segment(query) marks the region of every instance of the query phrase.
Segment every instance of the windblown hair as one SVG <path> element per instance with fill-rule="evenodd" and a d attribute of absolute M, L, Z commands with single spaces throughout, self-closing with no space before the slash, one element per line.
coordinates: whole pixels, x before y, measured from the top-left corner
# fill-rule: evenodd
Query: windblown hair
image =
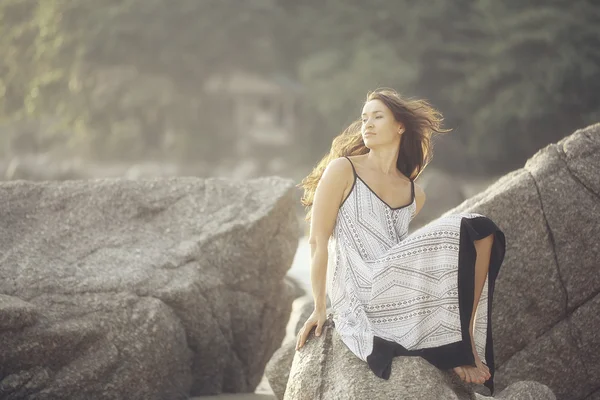
<path fill-rule="evenodd" d="M 433 153 L 432 135 L 444 133 L 450 131 L 441 127 L 443 118 L 440 112 L 435 109 L 425 100 L 402 98 L 394 89 L 380 88 L 367 94 L 366 102 L 377 99 L 384 103 L 391 111 L 396 121 L 401 122 L 406 128 L 401 137 L 400 150 L 397 161 L 397 169 L 412 181 L 417 178 L 431 160 Z M 340 157 L 365 154 L 370 151 L 365 145 L 361 134 L 362 121 L 358 119 L 351 123 L 341 134 L 334 138 L 330 151 L 320 161 L 308 176 L 304 178 L 298 186 L 304 188 L 304 193 L 300 201 L 307 209 L 307 214 L 305 220 L 309 221 L 311 217 L 311 210 L 317 185 L 330 161 Z"/>

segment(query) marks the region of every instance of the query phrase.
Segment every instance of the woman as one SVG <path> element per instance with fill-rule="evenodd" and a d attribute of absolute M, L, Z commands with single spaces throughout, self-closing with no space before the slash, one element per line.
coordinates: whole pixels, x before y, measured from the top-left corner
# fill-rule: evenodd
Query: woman
<path fill-rule="evenodd" d="M 311 329 L 315 328 L 315 335 L 320 336 L 326 317 L 326 292 L 330 298 L 336 330 L 343 341 L 356 356 L 367 362 L 373 372 L 384 379 L 389 379 L 393 356 L 421 356 L 440 369 L 452 369 L 465 382 L 485 384 L 493 392 L 494 364 L 491 325 L 491 306 L 495 280 L 504 257 L 505 239 L 503 232 L 488 217 L 473 213 L 447 215 L 408 235 L 409 223 L 424 206 L 425 192 L 414 181 L 431 160 L 431 136 L 447 131 L 441 128 L 441 115 L 423 100 L 407 100 L 388 88 L 368 93 L 360 118 L 334 139 L 331 150 L 301 184 L 305 190 L 302 203 L 311 209 L 306 217 L 310 221 L 311 279 L 315 308 L 299 333 L 296 350 L 303 346 Z"/>

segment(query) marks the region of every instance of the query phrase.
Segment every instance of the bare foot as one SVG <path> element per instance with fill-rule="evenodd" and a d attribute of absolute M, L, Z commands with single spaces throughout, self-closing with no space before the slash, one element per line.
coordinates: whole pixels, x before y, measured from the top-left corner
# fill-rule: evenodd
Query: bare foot
<path fill-rule="evenodd" d="M 472 350 L 474 355 L 475 363 L 477 368 L 484 377 L 486 381 L 487 380 L 491 378 L 491 375 L 489 369 L 481 360 L 476 350 L 474 342 L 472 340 Z"/>
<path fill-rule="evenodd" d="M 483 364 L 476 350 L 474 342 L 472 340 L 472 351 L 474 356 L 475 362 L 476 367 L 469 365 L 465 365 L 453 368 L 454 372 L 466 383 L 475 383 L 482 384 L 486 381 L 492 377 L 487 366 Z"/>
<path fill-rule="evenodd" d="M 460 379 L 467 383 L 472 383 L 483 384 L 486 380 L 484 374 L 476 367 L 474 367 L 469 365 L 466 365 L 453 368 L 454 372 L 460 377 Z"/>

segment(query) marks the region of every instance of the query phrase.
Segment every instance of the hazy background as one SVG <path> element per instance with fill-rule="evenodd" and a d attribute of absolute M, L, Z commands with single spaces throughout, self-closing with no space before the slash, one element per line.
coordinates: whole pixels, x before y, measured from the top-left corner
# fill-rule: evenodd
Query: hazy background
<path fill-rule="evenodd" d="M 408 96 L 425 98 L 442 111 L 452 132 L 436 142 L 434 161 L 429 168 L 469 179 L 485 179 L 518 168 L 538 149 L 600 119 L 600 2 L 589 0 L 447 0 L 296 1 L 292 0 L 0 0 L 0 179 L 59 179 L 113 176 L 138 177 L 164 175 L 218 176 L 244 178 L 275 174 L 300 181 L 329 149 L 332 138 L 359 114 L 367 92 L 380 86 L 392 87 Z"/>

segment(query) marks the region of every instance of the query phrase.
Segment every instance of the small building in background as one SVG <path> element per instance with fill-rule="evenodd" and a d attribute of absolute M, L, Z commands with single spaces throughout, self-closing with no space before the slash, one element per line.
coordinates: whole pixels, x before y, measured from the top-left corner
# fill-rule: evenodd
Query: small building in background
<path fill-rule="evenodd" d="M 241 171 L 240 175 L 254 176 L 281 173 L 286 167 L 286 154 L 293 150 L 294 136 L 297 132 L 299 101 L 303 91 L 300 84 L 284 76 L 273 76 L 267 77 L 240 71 L 234 71 L 213 76 L 206 81 L 204 91 L 207 96 L 218 95 L 228 106 L 228 112 L 233 118 L 230 124 L 235 131 L 229 135 L 235 139 L 235 155 L 239 162 L 237 166 Z"/>

